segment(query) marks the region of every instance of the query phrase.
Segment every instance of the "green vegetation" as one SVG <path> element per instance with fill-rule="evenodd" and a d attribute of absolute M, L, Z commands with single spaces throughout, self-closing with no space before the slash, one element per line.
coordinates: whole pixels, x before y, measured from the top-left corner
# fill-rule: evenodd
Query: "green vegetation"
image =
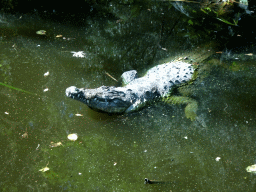
<path fill-rule="evenodd" d="M 37 95 L 37 94 L 26 91 L 22 89 L 18 88 L 5 84 L 1 82 L 0 81 L 0 85 L 10 88 L 17 91 L 23 92 L 28 94 Z"/>
<path fill-rule="evenodd" d="M 234 7 L 233 2 L 229 1 L 225 1 L 220 3 L 207 4 L 202 6 L 201 11 L 206 14 L 217 19 L 218 20 L 229 25 L 233 25 L 236 26 L 239 20 L 233 19 L 233 14 L 232 14 Z M 239 18 L 238 16 L 237 18 Z"/>

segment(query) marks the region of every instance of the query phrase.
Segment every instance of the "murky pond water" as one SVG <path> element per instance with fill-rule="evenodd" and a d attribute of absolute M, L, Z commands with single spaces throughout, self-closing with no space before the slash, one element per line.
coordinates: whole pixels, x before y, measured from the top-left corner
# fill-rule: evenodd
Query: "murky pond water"
<path fill-rule="evenodd" d="M 243 65 L 238 65 L 236 60 L 231 58 L 230 52 L 223 52 L 222 56 L 215 55 L 205 61 L 200 70 L 197 80 L 184 91 L 188 91 L 191 98 L 195 99 L 199 106 L 196 121 L 185 118 L 184 105 L 171 105 L 161 102 L 130 114 L 110 115 L 93 111 L 83 104 L 65 96 L 65 89 L 70 86 L 94 88 L 104 85 L 118 85 L 106 73 L 118 79 L 124 71 L 135 69 L 142 75 L 147 69 L 169 57 L 174 58 L 186 56 L 196 48 L 187 49 L 186 44 L 182 44 L 181 37 L 175 35 L 163 40 L 159 39 L 159 35 L 152 36 L 157 21 L 151 21 L 153 27 L 144 29 L 143 23 L 122 24 L 114 20 L 88 19 L 83 26 L 67 25 L 46 21 L 34 16 L 26 17 L 2 16 L 0 47 L 0 99 L 1 104 L 0 117 L 1 142 L 0 147 L 0 188 L 5 191 L 174 191 L 254 191 L 256 187 L 255 175 L 246 172 L 246 167 L 255 163 L 255 144 L 256 139 L 255 119 L 256 99 L 255 74 L 256 70 L 253 57 L 243 61 Z M 144 178 L 161 181 L 158 185 L 144 185 Z M 75 141 L 69 141 L 66 136 L 75 132 L 79 138 Z M 35 34 L 39 30 L 46 30 L 46 35 Z M 167 49 L 158 43 L 165 41 Z M 80 57 L 76 57 L 75 52 L 80 52 Z M 200 56 L 203 52 L 197 51 Z"/>

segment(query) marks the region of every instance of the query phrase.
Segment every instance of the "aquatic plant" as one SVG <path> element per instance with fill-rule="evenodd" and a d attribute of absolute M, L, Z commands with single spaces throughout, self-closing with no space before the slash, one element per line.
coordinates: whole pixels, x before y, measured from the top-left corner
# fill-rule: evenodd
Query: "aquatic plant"
<path fill-rule="evenodd" d="M 4 83 L 0 82 L 0 85 L 2 85 L 9 88 L 19 91 L 30 94 L 34 95 L 38 95 L 37 94 L 27 91 L 26 91 L 22 89 L 11 86 Z"/>

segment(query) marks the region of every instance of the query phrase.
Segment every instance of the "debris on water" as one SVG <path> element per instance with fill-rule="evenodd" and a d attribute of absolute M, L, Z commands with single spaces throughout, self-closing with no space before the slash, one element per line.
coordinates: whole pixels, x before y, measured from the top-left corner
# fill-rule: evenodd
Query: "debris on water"
<path fill-rule="evenodd" d="M 215 160 L 218 161 L 222 158 L 220 157 L 216 157 Z"/>
<path fill-rule="evenodd" d="M 40 30 L 35 32 L 37 33 L 35 34 L 42 35 L 46 35 L 46 31 L 44 30 Z"/>
<path fill-rule="evenodd" d="M 49 89 L 47 88 L 42 91 L 45 92 L 49 91 Z"/>
<path fill-rule="evenodd" d="M 249 166 L 246 168 L 246 171 L 249 172 L 256 174 L 256 164 L 253 165 Z"/>
<path fill-rule="evenodd" d="M 28 138 L 28 136 L 27 127 L 25 133 L 20 137 L 24 138 Z"/>
<path fill-rule="evenodd" d="M 7 115 L 9 115 L 9 113 L 7 112 L 3 112 Z"/>
<path fill-rule="evenodd" d="M 108 73 L 106 71 L 105 74 L 115 81 L 118 82 L 118 80 L 116 79 Z"/>
<path fill-rule="evenodd" d="M 41 169 L 38 171 L 45 172 L 49 170 L 49 167 L 45 167 Z"/>
<path fill-rule="evenodd" d="M 114 162 L 114 166 L 118 165 L 117 164 L 117 162 Z"/>
<path fill-rule="evenodd" d="M 163 181 L 157 180 L 150 180 L 147 178 L 144 179 L 144 184 L 163 184 L 172 183 L 170 182 Z"/>
<path fill-rule="evenodd" d="M 28 133 L 26 131 L 22 136 L 22 138 L 28 138 Z"/>
<path fill-rule="evenodd" d="M 188 137 L 186 136 L 183 138 L 188 139 Z"/>
<path fill-rule="evenodd" d="M 83 58 L 87 55 L 83 52 L 85 51 L 81 51 L 75 52 L 76 51 L 71 51 L 72 54 L 73 52 L 73 57 L 78 57 Z"/>
<path fill-rule="evenodd" d="M 40 144 L 38 144 L 38 147 L 37 145 L 36 150 L 38 150 L 40 146 Z"/>
<path fill-rule="evenodd" d="M 44 77 L 48 76 L 49 75 L 49 71 L 48 70 L 45 74 L 44 72 Z"/>
<path fill-rule="evenodd" d="M 78 135 L 75 133 L 71 134 L 70 133 L 67 137 L 68 139 L 72 141 L 76 141 L 78 139 Z"/>
<path fill-rule="evenodd" d="M 56 35 L 56 39 L 57 38 L 63 37 L 63 35 Z"/>
<path fill-rule="evenodd" d="M 75 114 L 75 116 L 84 116 L 81 114 Z"/>
<path fill-rule="evenodd" d="M 58 143 L 51 142 L 50 147 L 57 147 L 63 145 L 61 142 L 56 142 Z"/>
<path fill-rule="evenodd" d="M 38 171 L 45 172 L 49 170 L 51 168 L 47 167 L 49 163 L 49 161 L 46 166 Z"/>

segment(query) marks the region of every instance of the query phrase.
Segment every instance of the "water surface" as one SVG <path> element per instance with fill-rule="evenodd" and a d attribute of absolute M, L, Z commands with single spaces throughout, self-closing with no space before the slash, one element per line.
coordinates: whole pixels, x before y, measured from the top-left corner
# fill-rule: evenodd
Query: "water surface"
<path fill-rule="evenodd" d="M 255 191 L 255 175 L 246 172 L 246 167 L 255 163 L 255 139 L 256 135 L 255 124 L 255 63 L 253 57 L 249 57 L 240 65 L 229 55 L 233 53 L 223 51 L 222 55 L 215 54 L 202 62 L 197 80 L 184 91 L 199 104 L 196 121 L 185 118 L 184 105 L 171 105 L 161 102 L 131 114 L 111 115 L 96 112 L 79 102 L 65 97 L 65 89 L 70 86 L 94 88 L 104 85 L 118 85 L 115 81 L 107 76 L 105 72 L 118 79 L 124 71 L 135 69 L 142 75 L 149 68 L 164 61 L 168 58 L 175 59 L 186 56 L 197 57 L 215 49 L 202 42 L 202 50 L 197 50 L 198 45 L 178 35 L 179 30 L 162 40 L 155 31 L 158 21 L 151 18 L 130 23 L 120 23 L 115 20 L 101 19 L 89 19 L 81 26 L 51 22 L 32 16 L 17 17 L 4 15 L 1 19 L 7 22 L 1 24 L 2 35 L 0 41 L 0 82 L 26 91 L 18 90 L 1 85 L 0 90 L 0 125 L 1 135 L 0 154 L 1 176 L 0 187 L 4 191 L 168 191 Z M 144 178 L 161 181 L 164 183 L 150 185 L 144 185 Z M 70 133 L 78 133 L 78 140 L 72 142 L 66 138 Z M 74 57 L 73 52 L 83 51 L 86 57 Z M 41 36 L 35 33 L 39 30 L 46 30 L 47 35 Z M 52 143 L 62 142 L 62 146 L 52 147 Z M 43 172 L 38 170 L 46 167 L 50 170 Z M 144 22 L 151 22 L 153 26 L 149 27 Z M 48 71 L 50 75 L 44 76 Z"/>

